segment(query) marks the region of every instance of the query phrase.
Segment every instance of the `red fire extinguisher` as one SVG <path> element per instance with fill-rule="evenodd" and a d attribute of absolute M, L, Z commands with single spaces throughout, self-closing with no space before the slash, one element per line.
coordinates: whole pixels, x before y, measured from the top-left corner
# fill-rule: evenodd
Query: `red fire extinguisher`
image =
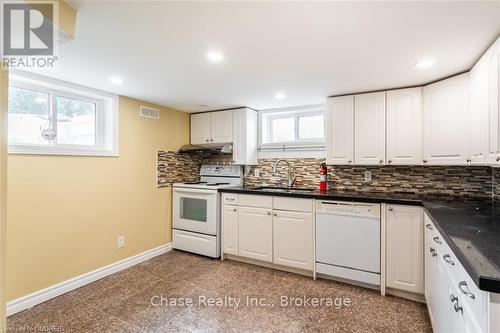
<path fill-rule="evenodd" d="M 326 191 L 327 189 L 327 167 L 326 163 L 322 163 L 320 167 L 320 191 Z"/>

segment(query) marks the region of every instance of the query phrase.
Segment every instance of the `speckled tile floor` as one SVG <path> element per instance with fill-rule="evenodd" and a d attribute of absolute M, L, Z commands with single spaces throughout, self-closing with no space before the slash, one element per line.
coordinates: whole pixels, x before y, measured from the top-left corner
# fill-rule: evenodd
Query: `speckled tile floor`
<path fill-rule="evenodd" d="M 227 260 L 223 262 L 178 251 L 173 251 L 80 288 L 8 318 L 8 328 L 14 331 L 48 330 L 63 332 L 432 332 L 425 305 L 396 297 L 382 297 L 375 291 L 326 280 L 314 281 L 307 277 Z M 294 306 L 286 306 L 281 301 L 283 296 L 296 298 Z M 210 304 L 210 298 L 223 301 L 224 297 L 234 297 L 232 301 L 226 298 L 226 304 Z M 323 299 L 321 306 L 314 306 L 315 299 L 319 302 Z M 309 304 L 300 306 L 306 296 Z M 165 304 L 167 302 L 176 302 L 177 306 Z M 238 298 L 242 299 L 236 308 L 235 303 Z M 161 297 L 164 303 L 156 307 Z M 338 307 L 339 299 L 345 303 Z M 187 304 L 191 298 L 193 305 Z M 182 307 L 181 298 L 185 301 Z"/>

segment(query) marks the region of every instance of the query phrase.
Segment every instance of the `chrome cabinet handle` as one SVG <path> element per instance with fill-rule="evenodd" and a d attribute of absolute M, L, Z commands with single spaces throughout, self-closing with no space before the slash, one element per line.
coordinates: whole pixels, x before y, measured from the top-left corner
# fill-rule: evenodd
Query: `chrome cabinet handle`
<path fill-rule="evenodd" d="M 236 199 L 234 198 L 226 198 L 227 201 L 233 201 Z"/>
<path fill-rule="evenodd" d="M 382 164 L 383 162 L 382 158 L 381 160 L 380 158 L 379 163 Z"/>
<path fill-rule="evenodd" d="M 496 160 L 497 162 L 500 161 L 500 157 L 497 157 Z"/>
<path fill-rule="evenodd" d="M 458 304 L 458 299 L 457 301 L 454 305 L 454 308 L 455 312 L 459 312 L 460 311 L 463 315 L 463 307 Z"/>
<path fill-rule="evenodd" d="M 439 244 L 442 244 L 442 242 L 439 238 L 439 236 L 438 238 L 437 236 L 433 238 L 434 241 Z"/>
<path fill-rule="evenodd" d="M 392 160 L 389 159 L 388 162 L 389 164 L 392 163 Z"/>
<path fill-rule="evenodd" d="M 209 142 L 209 139 L 204 140 L 207 142 Z"/>
<path fill-rule="evenodd" d="M 267 212 L 267 216 L 268 214 L 270 217 L 271 213 L 272 212 Z"/>
<path fill-rule="evenodd" d="M 427 159 L 426 161 L 424 158 L 423 163 L 427 163 Z"/>
<path fill-rule="evenodd" d="M 348 160 L 348 163 L 352 163 L 352 160 Z"/>
<path fill-rule="evenodd" d="M 428 224 L 424 225 L 427 226 L 425 227 L 431 230 L 433 230 L 432 226 L 430 225 L 432 224 Z"/>
<path fill-rule="evenodd" d="M 471 292 L 470 291 L 466 282 L 467 281 L 463 281 L 459 282 L 458 286 L 461 292 L 467 296 L 473 299 L 475 299 L 475 295 Z"/>
<path fill-rule="evenodd" d="M 430 247 L 430 252 L 432 255 L 432 257 L 436 257 L 437 255 L 436 250 L 434 248 Z"/>
<path fill-rule="evenodd" d="M 234 207 L 233 212 L 237 212 L 237 209 L 235 208 Z"/>
<path fill-rule="evenodd" d="M 388 211 L 393 211 L 393 208 L 388 208 Z"/>
<path fill-rule="evenodd" d="M 454 294 L 450 294 L 450 301 L 453 303 L 457 301 L 458 301 L 458 296 L 457 298 Z"/>
<path fill-rule="evenodd" d="M 278 216 L 277 213 L 274 213 L 273 216 L 277 217 Z"/>
<path fill-rule="evenodd" d="M 443 256 L 444 261 L 453 266 L 455 265 L 455 263 L 452 259 L 451 261 L 451 257 L 450 254 L 447 254 Z"/>
<path fill-rule="evenodd" d="M 466 162 L 469 163 L 471 162 L 471 159 L 467 159 Z"/>

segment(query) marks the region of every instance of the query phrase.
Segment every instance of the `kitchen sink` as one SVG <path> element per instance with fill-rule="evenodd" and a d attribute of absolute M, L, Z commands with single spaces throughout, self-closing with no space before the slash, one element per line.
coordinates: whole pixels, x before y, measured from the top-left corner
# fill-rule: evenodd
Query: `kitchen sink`
<path fill-rule="evenodd" d="M 313 192 L 314 190 L 306 188 L 293 188 L 275 187 L 256 187 L 255 190 L 270 192 L 275 192 L 292 193 L 296 193 Z"/>

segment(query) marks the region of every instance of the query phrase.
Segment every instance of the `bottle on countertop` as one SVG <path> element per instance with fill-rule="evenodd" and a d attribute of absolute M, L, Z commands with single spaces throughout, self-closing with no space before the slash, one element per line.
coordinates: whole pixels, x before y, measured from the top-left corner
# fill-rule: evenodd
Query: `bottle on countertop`
<path fill-rule="evenodd" d="M 326 192 L 327 188 L 327 167 L 326 163 L 322 163 L 320 167 L 320 191 Z"/>

